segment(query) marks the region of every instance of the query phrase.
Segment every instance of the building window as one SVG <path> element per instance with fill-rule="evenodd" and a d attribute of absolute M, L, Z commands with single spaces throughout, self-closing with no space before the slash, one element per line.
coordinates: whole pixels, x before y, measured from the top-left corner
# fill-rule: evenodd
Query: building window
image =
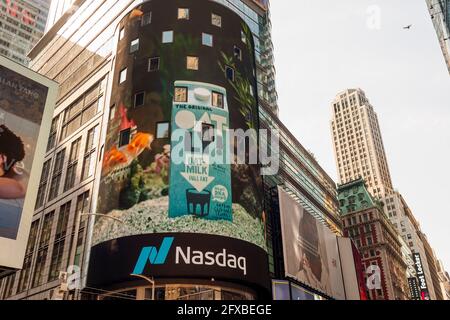
<path fill-rule="evenodd" d="M 164 31 L 162 34 L 162 43 L 172 43 L 173 41 L 173 31 Z"/>
<path fill-rule="evenodd" d="M 134 102 L 134 107 L 138 107 L 144 105 L 145 97 L 145 92 L 140 92 L 136 94 L 135 93 Z"/>
<path fill-rule="evenodd" d="M 73 187 L 75 183 L 76 177 L 78 160 L 79 150 L 81 142 L 81 138 L 78 138 L 77 140 L 72 143 L 69 158 L 68 166 L 67 166 L 65 182 L 64 187 L 64 191 L 67 191 Z"/>
<path fill-rule="evenodd" d="M 149 59 L 148 66 L 148 72 L 151 72 L 159 70 L 160 62 L 160 58 L 158 57 L 153 57 Z"/>
<path fill-rule="evenodd" d="M 241 40 L 245 45 L 247 41 L 246 35 L 243 30 L 242 32 L 241 30 Z"/>
<path fill-rule="evenodd" d="M 132 40 L 130 46 L 130 53 L 133 53 L 139 50 L 139 38 Z"/>
<path fill-rule="evenodd" d="M 187 8 L 178 8 L 178 19 L 183 20 L 189 20 L 189 9 Z"/>
<path fill-rule="evenodd" d="M 158 139 L 165 138 L 169 138 L 169 122 L 159 122 L 161 123 L 157 123 L 157 129 L 156 136 Z"/>
<path fill-rule="evenodd" d="M 126 69 L 122 69 L 120 72 L 119 79 L 119 84 L 121 84 L 126 81 L 127 77 L 127 68 L 124 68 Z"/>
<path fill-rule="evenodd" d="M 219 27 L 222 27 L 222 20 L 221 16 L 216 14 L 212 13 L 211 20 L 212 25 Z"/>
<path fill-rule="evenodd" d="M 142 17 L 141 22 L 141 26 L 145 26 L 151 24 L 152 18 L 152 12 L 149 12 L 145 13 Z"/>
<path fill-rule="evenodd" d="M 51 129 L 48 141 L 47 148 L 47 152 L 50 150 L 54 147 L 55 147 L 57 138 L 57 126 L 58 128 L 59 115 L 52 120 Z"/>
<path fill-rule="evenodd" d="M 44 163 L 43 167 L 39 184 L 37 197 L 36 202 L 35 209 L 40 208 L 44 203 L 46 189 L 50 172 L 51 164 L 51 160 L 52 159 L 48 160 Z"/>
<path fill-rule="evenodd" d="M 51 183 L 50 187 L 48 200 L 50 201 L 57 197 L 59 189 L 61 179 L 65 156 L 65 149 L 64 149 L 57 153 L 53 170 L 53 174 L 51 179 Z"/>
<path fill-rule="evenodd" d="M 81 180 L 83 181 L 92 176 L 94 172 L 95 168 L 96 145 L 98 134 L 98 127 L 94 127 L 88 131 L 86 142 L 84 155 Z"/>
<path fill-rule="evenodd" d="M 213 47 L 213 36 L 211 34 L 203 33 L 202 34 L 202 44 L 206 46 Z"/>
<path fill-rule="evenodd" d="M 235 71 L 232 67 L 228 66 L 225 66 L 225 73 L 228 80 L 233 81 L 234 81 L 235 77 Z"/>
<path fill-rule="evenodd" d="M 125 32 L 124 28 L 121 28 L 119 34 L 119 40 L 122 40 L 124 38 Z"/>
<path fill-rule="evenodd" d="M 129 129 L 122 130 L 120 133 L 119 142 L 119 147 L 121 147 L 129 144 L 131 136 L 131 128 L 127 128 Z"/>
<path fill-rule="evenodd" d="M 372 242 L 372 238 L 370 237 L 367 238 L 367 243 L 368 245 L 372 245 L 373 243 Z"/>
<path fill-rule="evenodd" d="M 190 70 L 198 70 L 199 66 L 199 58 L 197 57 L 192 56 L 188 56 L 187 59 L 187 69 Z"/>
<path fill-rule="evenodd" d="M 212 92 L 212 106 L 224 109 L 224 95 L 221 93 L 216 92 Z"/>
<path fill-rule="evenodd" d="M 187 102 L 188 100 L 188 88 L 186 87 L 175 87 L 174 96 L 174 101 L 177 102 Z"/>
<path fill-rule="evenodd" d="M 234 47 L 234 57 L 241 61 L 242 61 L 242 51 L 239 47 L 235 46 Z"/>
<path fill-rule="evenodd" d="M 111 121 L 115 118 L 116 112 L 116 107 L 117 106 L 113 105 L 110 107 L 109 116 L 109 121 Z"/>

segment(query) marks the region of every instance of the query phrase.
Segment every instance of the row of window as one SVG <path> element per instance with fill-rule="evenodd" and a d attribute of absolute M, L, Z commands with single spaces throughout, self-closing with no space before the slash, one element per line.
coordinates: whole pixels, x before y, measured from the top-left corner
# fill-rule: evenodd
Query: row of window
<path fill-rule="evenodd" d="M 32 223 L 23 267 L 21 271 L 7 278 L 5 286 L 2 294 L 3 298 L 7 298 L 13 294 L 13 286 L 17 274 L 19 274 L 17 289 L 16 293 L 20 293 L 28 289 L 37 287 L 47 282 L 53 281 L 57 279 L 60 271 L 66 271 L 72 253 L 74 250 L 73 265 L 80 265 L 85 235 L 86 220 L 81 219 L 81 213 L 89 213 L 90 201 L 90 192 L 86 191 L 77 197 L 75 210 L 72 221 L 72 228 L 69 230 L 69 222 L 72 216 L 71 207 L 72 202 L 70 201 L 60 206 L 58 216 L 54 210 L 48 213 L 41 219 L 37 219 Z M 56 227 L 53 238 L 52 236 L 53 226 L 57 217 Z M 64 252 L 68 252 L 65 263 L 63 260 Z M 32 265 L 33 255 L 36 251 L 34 266 Z M 38 232 L 41 220 L 42 224 L 40 232 Z M 80 218 L 80 223 L 77 230 L 77 222 Z M 49 254 L 51 254 L 50 258 L 48 259 Z"/>
<path fill-rule="evenodd" d="M 63 189 L 63 193 L 74 187 L 77 180 L 77 174 L 78 164 L 81 148 L 81 136 L 73 142 L 72 142 L 68 159 L 66 157 L 66 148 L 59 151 L 56 155 L 54 163 L 52 176 L 50 176 L 51 163 L 51 159 L 47 160 L 44 164 L 38 189 L 38 193 L 36 202 L 35 209 L 42 207 L 44 203 L 48 184 L 50 184 L 47 200 L 50 201 L 54 199 L 58 196 L 60 189 L 61 181 L 63 174 L 64 164 L 67 160 L 67 165 L 65 179 Z M 98 139 L 98 127 L 94 127 L 87 132 L 86 140 L 82 162 L 82 167 L 80 179 L 80 182 L 84 181 L 89 178 L 94 174 L 96 162 L 95 161 L 96 149 L 95 144 Z"/>

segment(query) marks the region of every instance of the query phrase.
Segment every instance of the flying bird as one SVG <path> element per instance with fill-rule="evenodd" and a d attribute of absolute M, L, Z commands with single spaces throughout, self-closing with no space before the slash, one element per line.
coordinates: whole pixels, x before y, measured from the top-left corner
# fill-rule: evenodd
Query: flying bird
<path fill-rule="evenodd" d="M 409 30 L 412 26 L 413 25 L 409 25 L 402 28 L 404 29 L 408 29 Z"/>

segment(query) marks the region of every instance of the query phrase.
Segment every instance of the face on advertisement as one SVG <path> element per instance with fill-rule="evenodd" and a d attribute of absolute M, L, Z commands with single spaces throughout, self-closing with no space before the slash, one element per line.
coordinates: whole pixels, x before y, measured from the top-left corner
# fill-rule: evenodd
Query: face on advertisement
<path fill-rule="evenodd" d="M 0 199 L 22 199 L 25 195 L 25 186 L 21 183 L 21 178 L 16 169 L 17 165 L 25 158 L 25 152 L 22 140 L 7 127 L 1 124 L 0 129 Z"/>

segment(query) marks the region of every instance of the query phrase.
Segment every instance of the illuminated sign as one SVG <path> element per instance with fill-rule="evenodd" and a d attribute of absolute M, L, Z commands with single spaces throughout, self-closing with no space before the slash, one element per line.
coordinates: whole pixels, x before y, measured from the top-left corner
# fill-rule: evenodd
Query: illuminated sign
<path fill-rule="evenodd" d="M 414 263 L 417 275 L 417 277 L 419 284 L 421 299 L 422 300 L 430 300 L 427 283 L 424 272 L 422 263 L 421 258 L 419 253 L 414 253 L 413 255 Z"/>

